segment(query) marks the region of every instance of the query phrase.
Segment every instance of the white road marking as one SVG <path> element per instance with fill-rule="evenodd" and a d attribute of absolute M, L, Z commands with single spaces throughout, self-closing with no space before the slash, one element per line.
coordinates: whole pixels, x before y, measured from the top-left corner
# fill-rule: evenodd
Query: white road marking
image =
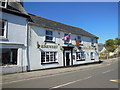
<path fill-rule="evenodd" d="M 60 85 L 50 88 L 51 89 L 53 89 L 65 86 L 71 84 L 84 80 L 91 78 L 93 76 L 90 76 L 88 77 L 74 81 L 70 82 Z"/>
<path fill-rule="evenodd" d="M 113 69 L 109 70 L 102 72 L 103 74 L 113 71 Z"/>
<path fill-rule="evenodd" d="M 120 83 L 120 80 L 116 79 L 117 80 L 109 80 L 112 82 Z"/>
<path fill-rule="evenodd" d="M 103 67 L 101 63 L 99 66 L 100 67 L 94 68 L 85 68 L 85 70 L 83 68 L 83 70 L 78 69 L 74 71 L 68 72 L 63 72 L 65 73 L 62 72 L 56 73 L 52 75 L 45 76 L 41 76 L 30 78 L 18 80 L 5 82 L 4 83 L 0 83 L 1 84 L 9 84 L 19 82 L 25 81 L 28 80 L 26 81 L 31 80 L 41 78 L 50 77 L 54 76 L 67 74 L 75 72 L 78 72 L 80 70 L 80 71 L 84 71 L 91 70 L 100 68 L 105 67 L 109 66 L 108 65 L 104 66 Z M 32 73 L 34 72 L 29 72 Z M 17 75 L 17 74 L 16 73 L 16 75 Z"/>

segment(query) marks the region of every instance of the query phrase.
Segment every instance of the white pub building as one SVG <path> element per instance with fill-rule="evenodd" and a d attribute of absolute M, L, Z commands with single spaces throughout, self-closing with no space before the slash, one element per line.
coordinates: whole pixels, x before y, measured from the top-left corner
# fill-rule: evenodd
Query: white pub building
<path fill-rule="evenodd" d="M 1 47 L 0 47 L 2 51 L 0 52 L 2 56 L 1 55 L 0 61 L 2 69 L 4 66 L 2 73 L 9 73 L 27 71 L 43 69 L 72 66 L 77 65 L 99 62 L 98 47 L 98 37 L 80 28 L 71 26 L 58 22 L 47 19 L 31 14 L 27 14 L 21 2 L 19 4 L 20 6 L 18 11 L 13 10 L 5 11 L 8 9 L 4 7 L 4 11 L 2 11 L 2 17 L 0 23 L 3 23 L 0 27 L 0 33 L 2 40 L 0 41 Z M 18 3 L 18 2 L 15 3 L 10 5 L 16 6 L 14 5 Z M 13 67 L 18 67 L 16 68 Z"/>

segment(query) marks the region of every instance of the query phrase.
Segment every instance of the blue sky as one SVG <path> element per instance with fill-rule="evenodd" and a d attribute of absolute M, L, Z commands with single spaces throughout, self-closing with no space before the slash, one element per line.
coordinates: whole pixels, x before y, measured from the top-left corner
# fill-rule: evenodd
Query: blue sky
<path fill-rule="evenodd" d="M 99 43 L 106 43 L 104 42 L 108 39 L 113 39 L 117 37 L 118 37 L 118 3 L 116 2 L 28 2 L 24 3 L 24 6 L 27 11 L 28 12 L 45 18 L 60 22 L 65 24 L 70 25 L 81 28 L 99 37 Z"/>

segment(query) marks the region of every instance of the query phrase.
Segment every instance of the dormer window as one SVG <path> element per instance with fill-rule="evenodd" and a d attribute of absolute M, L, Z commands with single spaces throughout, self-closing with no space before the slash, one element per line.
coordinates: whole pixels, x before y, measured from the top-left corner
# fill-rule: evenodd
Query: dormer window
<path fill-rule="evenodd" d="M 7 0 L 0 0 L 0 6 L 6 8 L 7 6 Z"/>

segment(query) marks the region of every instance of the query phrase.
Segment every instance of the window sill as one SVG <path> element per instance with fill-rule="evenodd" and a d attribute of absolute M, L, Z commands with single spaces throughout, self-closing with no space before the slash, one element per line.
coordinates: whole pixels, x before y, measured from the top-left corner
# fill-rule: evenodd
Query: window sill
<path fill-rule="evenodd" d="M 97 47 L 94 45 L 90 46 L 93 47 Z"/>
<path fill-rule="evenodd" d="M 9 40 L 3 36 L 0 36 L 0 40 Z"/>
<path fill-rule="evenodd" d="M 69 43 L 65 42 L 63 43 L 66 44 L 72 45 L 72 43 L 67 42 Z"/>
<path fill-rule="evenodd" d="M 55 43 L 54 41 L 49 41 L 45 40 L 44 42 Z"/>
<path fill-rule="evenodd" d="M 78 61 L 85 61 L 85 59 L 81 59 L 79 60 L 75 60 Z"/>
<path fill-rule="evenodd" d="M 50 64 L 59 63 L 57 62 L 47 62 L 43 63 L 40 64 Z"/>
<path fill-rule="evenodd" d="M 16 64 L 7 64 L 5 65 L 1 65 L 1 67 L 5 68 L 3 67 L 8 67 L 19 66 Z"/>

